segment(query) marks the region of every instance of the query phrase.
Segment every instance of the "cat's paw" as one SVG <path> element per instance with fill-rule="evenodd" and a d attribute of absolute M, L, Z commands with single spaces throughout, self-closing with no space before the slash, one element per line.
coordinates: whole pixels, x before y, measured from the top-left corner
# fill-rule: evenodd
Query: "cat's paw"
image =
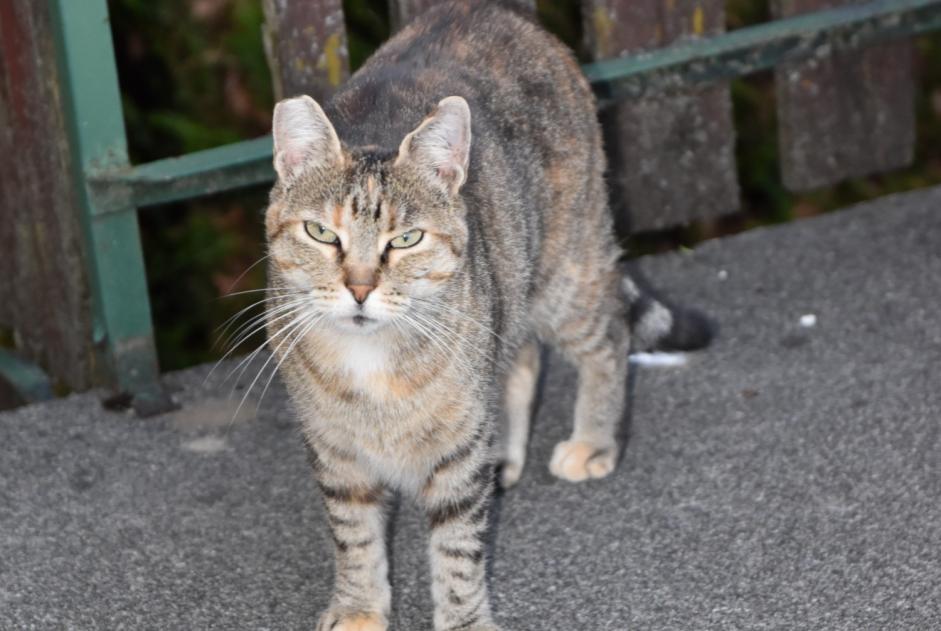
<path fill-rule="evenodd" d="M 523 466 L 522 462 L 514 462 L 510 460 L 504 460 L 501 464 L 499 469 L 498 480 L 501 488 L 508 489 L 515 485 L 519 480 L 522 474 Z"/>
<path fill-rule="evenodd" d="M 593 478 L 601 478 L 610 474 L 615 469 L 617 452 L 616 446 L 602 447 L 581 441 L 570 440 L 561 442 L 556 445 L 550 462 L 550 472 L 557 477 L 573 482 L 578 482 Z"/>
<path fill-rule="evenodd" d="M 328 610 L 321 617 L 316 631 L 386 631 L 389 625 L 383 615 L 375 613 L 341 613 Z"/>

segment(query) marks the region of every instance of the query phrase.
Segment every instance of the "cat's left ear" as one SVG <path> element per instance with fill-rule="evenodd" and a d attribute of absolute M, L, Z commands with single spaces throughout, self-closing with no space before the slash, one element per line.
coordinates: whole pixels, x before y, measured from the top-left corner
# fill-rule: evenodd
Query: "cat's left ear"
<path fill-rule="evenodd" d="M 335 130 L 321 107 L 314 99 L 306 95 L 283 100 L 275 106 L 272 125 L 272 132 L 274 147 L 274 166 L 280 180 L 289 182 L 306 169 L 328 165 L 342 160 L 342 151 L 340 141 Z"/>
<path fill-rule="evenodd" d="M 414 165 L 429 178 L 431 182 L 443 188 L 451 196 L 455 195 L 466 180 L 469 161 L 471 134 L 471 118 L 469 106 L 463 98 L 458 96 L 450 96 L 440 101 L 432 114 L 423 121 L 420 126 L 406 136 L 400 146 L 396 164 L 410 163 Z"/>

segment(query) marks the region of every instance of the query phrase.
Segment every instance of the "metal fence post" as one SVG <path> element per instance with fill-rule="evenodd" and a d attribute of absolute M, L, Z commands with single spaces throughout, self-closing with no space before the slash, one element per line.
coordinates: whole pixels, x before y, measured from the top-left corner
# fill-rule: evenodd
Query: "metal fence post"
<path fill-rule="evenodd" d="M 113 387 L 132 396 L 132 405 L 142 415 L 157 413 L 173 406 L 160 383 L 136 208 L 129 203 L 121 208 L 106 208 L 99 204 L 88 180 L 97 172 L 129 169 L 124 122 L 106 0 L 54 0 L 52 4 L 57 43 L 64 105 L 74 157 L 74 175 L 79 193 L 78 206 L 87 247 L 93 311 L 93 339 L 101 354 L 107 379 Z"/>

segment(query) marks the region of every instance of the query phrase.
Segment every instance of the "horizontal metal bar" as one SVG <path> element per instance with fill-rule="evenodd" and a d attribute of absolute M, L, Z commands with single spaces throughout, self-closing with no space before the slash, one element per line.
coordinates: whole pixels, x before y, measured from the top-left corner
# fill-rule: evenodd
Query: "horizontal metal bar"
<path fill-rule="evenodd" d="M 600 99 L 606 101 L 638 97 L 650 92 L 674 91 L 754 73 L 782 63 L 827 56 L 834 51 L 859 48 L 890 40 L 913 36 L 941 28 L 941 0 L 876 0 L 868 3 L 809 13 L 737 30 L 715 37 L 689 41 L 665 48 L 585 65 L 583 69 Z"/>
<path fill-rule="evenodd" d="M 786 62 L 825 56 L 834 51 L 861 47 L 941 29 L 941 0 L 875 0 L 864 4 L 811 13 L 736 30 L 715 37 L 688 41 L 668 47 L 585 65 L 583 69 L 602 102 L 638 97 L 651 92 L 673 91 L 750 74 Z M 200 196 L 273 180 L 271 137 L 266 137 L 134 167 L 128 171 L 92 173 L 90 178 L 97 195 L 99 212 L 107 213 L 133 206 L 146 206 Z"/>
<path fill-rule="evenodd" d="M 0 349 L 0 379 L 9 385 L 13 390 L 16 396 L 24 403 L 33 403 L 52 399 L 54 394 L 51 382 L 44 372 L 37 366 L 14 353 L 5 349 Z"/>
<path fill-rule="evenodd" d="M 255 139 L 148 163 L 123 171 L 92 172 L 89 176 L 90 185 L 96 194 L 99 210 L 105 213 L 131 206 L 148 206 L 201 196 L 272 181 L 274 177 L 272 162 L 272 140 L 270 136 Z"/>

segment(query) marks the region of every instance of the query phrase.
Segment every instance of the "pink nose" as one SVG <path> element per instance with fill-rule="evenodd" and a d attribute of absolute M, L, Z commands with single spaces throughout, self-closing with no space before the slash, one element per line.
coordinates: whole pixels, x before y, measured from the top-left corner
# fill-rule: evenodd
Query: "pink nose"
<path fill-rule="evenodd" d="M 347 286 L 357 303 L 361 304 L 364 303 L 371 291 L 375 289 L 375 285 L 363 284 L 351 284 Z"/>

